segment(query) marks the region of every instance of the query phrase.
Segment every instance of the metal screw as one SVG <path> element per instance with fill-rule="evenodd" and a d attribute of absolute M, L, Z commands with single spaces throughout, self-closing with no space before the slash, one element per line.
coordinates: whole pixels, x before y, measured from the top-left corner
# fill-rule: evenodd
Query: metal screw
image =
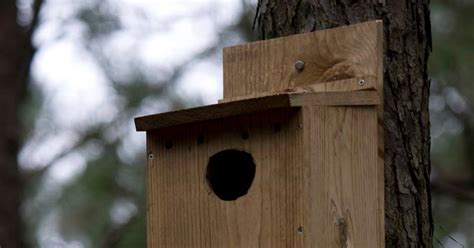
<path fill-rule="evenodd" d="M 153 153 L 151 153 L 148 155 L 148 159 L 152 160 L 154 157 Z"/>
<path fill-rule="evenodd" d="M 361 86 L 365 85 L 365 81 L 362 79 L 358 81 L 358 85 Z"/>
<path fill-rule="evenodd" d="M 302 71 L 304 69 L 305 65 L 304 61 L 300 60 L 299 60 L 295 62 L 294 66 L 297 71 Z"/>

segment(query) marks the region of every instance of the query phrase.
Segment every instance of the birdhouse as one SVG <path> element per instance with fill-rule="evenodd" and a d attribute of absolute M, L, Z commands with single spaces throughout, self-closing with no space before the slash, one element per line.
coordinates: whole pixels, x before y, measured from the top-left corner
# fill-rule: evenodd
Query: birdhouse
<path fill-rule="evenodd" d="M 137 131 L 147 131 L 147 231 L 148 247 L 384 247 L 384 213 L 382 89 L 383 82 L 382 45 L 382 24 L 379 20 L 353 25 L 224 48 L 224 97 L 218 104 L 135 118 Z"/>

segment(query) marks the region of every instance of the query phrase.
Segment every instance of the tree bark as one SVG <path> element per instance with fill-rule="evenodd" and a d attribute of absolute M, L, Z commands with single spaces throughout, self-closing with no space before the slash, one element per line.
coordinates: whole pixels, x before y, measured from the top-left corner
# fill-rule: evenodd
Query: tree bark
<path fill-rule="evenodd" d="M 371 20 L 380 19 L 384 21 L 384 98 L 385 192 L 385 239 L 386 247 L 432 247 L 433 220 L 431 211 L 430 172 L 430 128 L 428 107 L 429 87 L 430 83 L 427 72 L 427 62 L 431 47 L 431 39 L 429 7 L 429 0 L 402 0 L 390 1 L 380 0 L 364 1 L 342 0 L 259 0 L 255 19 L 260 39 L 265 39 L 312 31 Z"/>
<path fill-rule="evenodd" d="M 19 171 L 17 159 L 17 155 L 19 148 L 21 127 L 19 119 L 19 113 L 25 94 L 30 65 L 34 53 L 34 49 L 31 43 L 31 37 L 32 31 L 37 22 L 37 15 L 42 1 L 37 1 L 34 10 L 34 16 L 32 24 L 29 29 L 23 28 L 18 25 L 17 20 L 18 11 L 15 0 L 2 0 L 0 4 L 0 86 L 0 105 L 1 109 L 0 126 L 0 242 L 0 247 L 24 247 L 23 233 L 20 209 L 21 201 L 22 184 Z"/>

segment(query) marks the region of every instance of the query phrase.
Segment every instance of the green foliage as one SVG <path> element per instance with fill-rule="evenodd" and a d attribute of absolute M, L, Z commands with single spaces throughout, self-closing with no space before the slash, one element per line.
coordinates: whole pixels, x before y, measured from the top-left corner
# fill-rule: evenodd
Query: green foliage
<path fill-rule="evenodd" d="M 473 110 L 474 88 L 472 84 L 474 73 L 474 22 L 472 15 L 474 8 L 474 1 L 454 1 L 434 0 L 431 5 L 433 45 L 433 51 L 430 61 L 430 71 L 432 78 L 431 103 L 432 143 L 432 156 L 433 212 L 435 223 L 435 247 L 472 247 L 474 243 L 474 221 L 471 216 L 474 211 L 472 204 L 474 188 L 474 114 Z"/>

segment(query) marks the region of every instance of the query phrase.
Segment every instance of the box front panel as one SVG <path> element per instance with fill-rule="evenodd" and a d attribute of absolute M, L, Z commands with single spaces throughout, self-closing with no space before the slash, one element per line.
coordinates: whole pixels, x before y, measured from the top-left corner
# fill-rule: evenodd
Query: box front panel
<path fill-rule="evenodd" d="M 228 119 L 205 122 L 160 130 L 148 134 L 148 247 L 303 247 L 304 198 L 303 189 L 304 184 L 302 146 L 302 124 L 299 109 L 285 109 Z M 211 187 L 206 179 L 210 157 L 227 149 L 244 151 L 252 156 L 255 166 L 255 175 L 248 193 L 234 200 L 222 200 L 216 194 L 217 190 Z M 227 161 L 232 165 L 236 161 Z M 224 158 L 232 160 L 240 158 Z"/>

